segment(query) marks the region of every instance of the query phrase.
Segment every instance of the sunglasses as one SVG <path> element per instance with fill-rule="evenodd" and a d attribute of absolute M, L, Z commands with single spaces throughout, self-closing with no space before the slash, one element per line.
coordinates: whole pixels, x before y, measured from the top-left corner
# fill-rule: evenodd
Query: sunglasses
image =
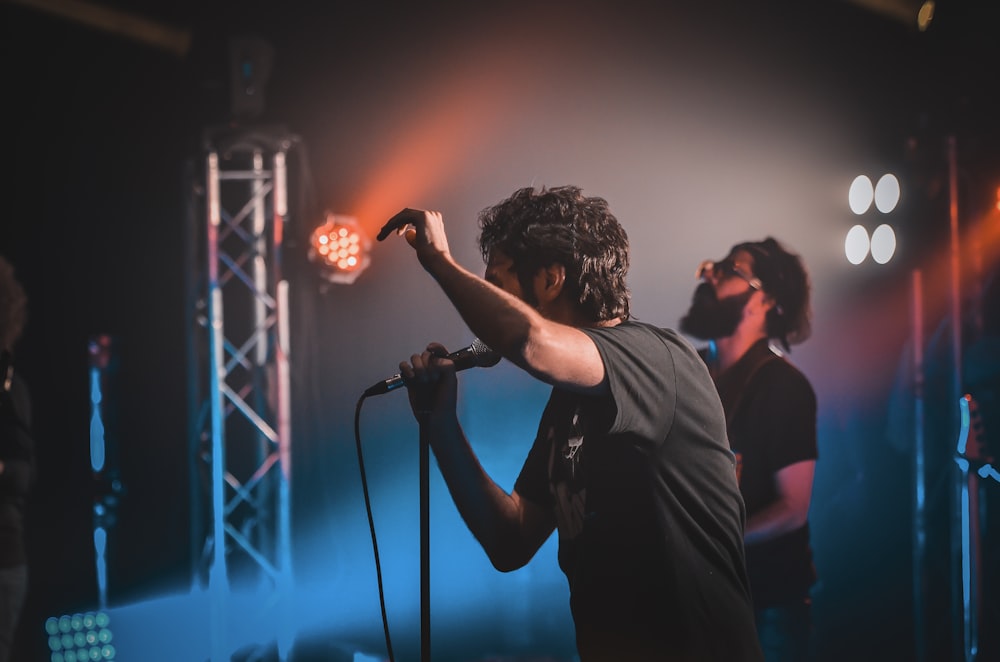
<path fill-rule="evenodd" d="M 699 266 L 696 274 L 698 279 L 704 279 L 709 275 L 719 279 L 735 276 L 745 281 L 749 286 L 755 290 L 762 290 L 762 283 L 759 278 L 754 277 L 748 274 L 738 266 L 732 258 L 727 258 L 719 262 L 714 262 L 710 260 L 703 261 Z"/>

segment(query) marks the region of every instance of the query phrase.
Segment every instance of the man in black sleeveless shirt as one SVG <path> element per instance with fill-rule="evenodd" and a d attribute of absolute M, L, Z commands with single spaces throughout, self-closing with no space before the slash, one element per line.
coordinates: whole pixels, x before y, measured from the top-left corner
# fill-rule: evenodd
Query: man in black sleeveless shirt
<path fill-rule="evenodd" d="M 808 516 L 817 451 L 815 394 L 807 378 L 779 353 L 810 336 L 810 282 L 800 258 L 771 238 L 735 245 L 724 260 L 703 263 L 697 272 L 701 280 L 688 313 L 680 322 L 681 331 L 710 343 L 703 353 L 725 408 L 730 443 L 737 458 L 737 472 L 747 511 L 745 535 L 746 557 L 758 633 L 767 662 L 807 660 L 810 625 L 810 588 L 816 580 L 809 537 Z"/>

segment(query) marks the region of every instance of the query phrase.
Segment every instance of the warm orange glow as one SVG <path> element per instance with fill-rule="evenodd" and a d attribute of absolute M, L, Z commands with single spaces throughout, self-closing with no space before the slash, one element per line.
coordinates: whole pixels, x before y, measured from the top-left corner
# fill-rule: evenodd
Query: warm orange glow
<path fill-rule="evenodd" d="M 960 282 L 963 293 L 967 294 L 980 286 L 985 276 L 984 271 L 988 266 L 997 264 L 1000 257 L 1000 220 L 996 211 L 992 211 L 980 217 L 964 221 L 959 243 Z M 941 250 L 923 270 L 925 274 L 925 309 L 928 320 L 940 320 L 946 315 L 948 303 L 951 295 L 950 252 L 948 245 L 943 245 Z"/>
<path fill-rule="evenodd" d="M 816 327 L 813 342 L 822 342 L 826 348 L 823 353 L 830 359 L 824 362 L 824 379 L 833 389 L 853 396 L 877 398 L 894 387 L 893 380 L 901 360 L 901 350 L 912 332 L 912 294 L 909 281 L 900 280 L 883 289 L 875 288 L 858 300 L 853 298 L 837 309 L 828 311 L 826 324 Z M 1000 262 L 1000 210 L 991 205 L 986 207 L 988 213 L 976 218 L 963 219 L 959 244 L 961 295 L 974 301 L 989 271 Z M 950 254 L 950 246 L 946 243 L 920 267 L 922 275 L 922 311 L 926 326 L 932 332 L 941 328 L 942 321 L 947 319 L 952 293 Z M 971 307 L 965 311 L 974 318 L 977 312 Z M 939 337 L 933 342 L 944 343 L 948 339 Z M 859 382 L 857 374 L 865 374 L 865 379 Z"/>
<path fill-rule="evenodd" d="M 485 140 L 490 133 L 496 129 L 496 122 L 501 114 L 499 105 L 485 95 L 477 99 L 475 90 L 457 89 L 424 110 L 421 116 L 416 118 L 405 136 L 394 145 L 394 151 L 385 156 L 378 171 L 371 174 L 358 199 L 350 206 L 373 236 L 387 219 L 404 207 L 417 205 L 430 189 L 459 170 L 478 141 Z"/>
<path fill-rule="evenodd" d="M 370 242 L 365 235 L 358 227 L 355 218 L 331 214 L 327 214 L 326 220 L 314 230 L 310 238 L 309 259 L 318 264 L 322 275 L 332 282 L 348 284 L 354 281 L 357 277 L 368 265 L 370 261 L 368 254 Z"/>
<path fill-rule="evenodd" d="M 517 105 L 532 97 L 532 88 L 548 84 L 539 76 L 533 76 L 538 67 L 521 54 L 508 48 L 483 48 L 489 37 L 478 33 L 473 44 L 452 44 L 452 48 L 444 52 L 439 77 L 424 84 L 418 94 L 399 99 L 405 109 L 403 125 L 386 127 L 386 134 L 394 135 L 383 154 L 377 158 L 378 168 L 364 179 L 355 200 L 339 201 L 338 206 L 350 210 L 370 236 L 375 236 L 385 221 L 404 207 L 433 206 L 426 198 L 435 188 L 452 178 L 503 134 L 509 123 L 516 121 L 518 112 Z M 493 25 L 497 32 L 496 42 L 506 44 L 512 39 L 511 26 Z"/>

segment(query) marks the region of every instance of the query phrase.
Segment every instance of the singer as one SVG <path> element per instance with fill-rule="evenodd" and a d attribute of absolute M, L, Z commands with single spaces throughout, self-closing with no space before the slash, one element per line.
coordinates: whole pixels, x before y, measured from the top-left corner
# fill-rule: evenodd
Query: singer
<path fill-rule="evenodd" d="M 693 347 L 678 332 L 631 320 L 627 274 L 630 253 L 626 234 L 603 198 L 585 196 L 576 186 L 545 189 L 524 188 L 479 215 L 479 246 L 486 264 L 485 280 L 457 264 L 450 251 L 441 213 L 406 208 L 383 225 L 379 241 L 395 232 L 406 237 L 421 265 L 439 285 L 474 334 L 492 350 L 553 388 L 513 491 L 508 494 L 484 472 L 456 416 L 457 376 L 446 349 L 435 342 L 399 365 L 412 410 L 422 425 L 459 513 L 498 571 L 511 571 L 526 565 L 553 531 L 559 530 L 559 564 L 568 580 L 580 662 L 643 661 L 741 661 L 762 659 L 755 631 L 743 550 L 744 504 L 740 496 L 721 403 L 707 368 Z"/>

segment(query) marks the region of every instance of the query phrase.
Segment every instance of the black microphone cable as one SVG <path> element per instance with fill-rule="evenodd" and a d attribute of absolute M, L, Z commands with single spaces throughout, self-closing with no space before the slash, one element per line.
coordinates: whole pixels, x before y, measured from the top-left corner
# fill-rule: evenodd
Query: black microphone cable
<path fill-rule="evenodd" d="M 369 395 L 363 394 L 359 399 L 356 406 L 354 425 L 355 437 L 361 481 L 367 515 L 372 542 L 382 620 L 389 662 L 394 662 L 394 657 L 391 642 L 386 609 L 383 583 L 377 541 L 364 465 L 360 432 L 360 414 L 363 402 Z"/>
<path fill-rule="evenodd" d="M 354 430 L 362 488 L 371 536 L 379 594 L 380 606 L 389 662 L 394 662 L 385 603 L 384 590 L 375 529 L 362 451 L 360 429 L 360 414 L 363 402 L 367 397 L 386 393 L 403 385 L 403 380 L 399 374 L 374 385 L 366 390 L 359 399 L 356 406 L 354 422 Z M 447 358 L 455 362 L 457 370 L 463 370 L 472 367 L 492 367 L 500 361 L 501 355 L 476 338 L 470 346 L 448 355 Z"/>

